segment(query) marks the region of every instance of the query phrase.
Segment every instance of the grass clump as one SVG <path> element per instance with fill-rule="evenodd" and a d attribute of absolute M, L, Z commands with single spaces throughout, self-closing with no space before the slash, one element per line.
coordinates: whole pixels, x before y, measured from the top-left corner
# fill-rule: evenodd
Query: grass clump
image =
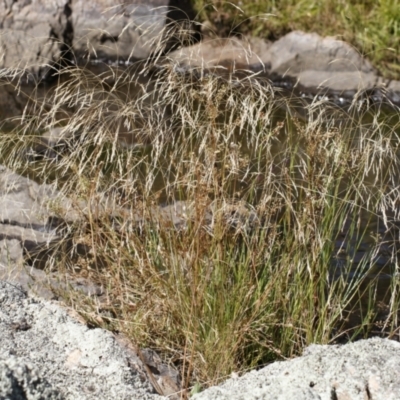
<path fill-rule="evenodd" d="M 60 191 L 73 201 L 81 221 L 67 226 L 64 250 L 48 259 L 48 268 L 88 277 L 106 288 L 106 296 L 99 300 L 74 293 L 65 297 L 90 323 L 126 333 L 139 347 L 149 346 L 158 350 L 180 369 L 184 390 L 197 382 L 204 386 L 218 382 L 234 371 L 244 371 L 280 358 L 291 358 L 311 343 L 333 343 L 377 334 L 397 335 L 398 296 L 396 239 L 398 214 L 399 114 L 385 115 L 382 110 L 360 109 L 356 98 L 349 110 L 338 109 L 324 100 L 305 104 L 305 120 L 292 119 L 293 99 L 287 99 L 265 81 L 249 76 L 241 79 L 219 76 L 211 71 L 192 75 L 167 62 L 165 67 L 150 71 L 139 66 L 116 73 L 113 68 L 98 75 L 76 67 L 60 72 L 59 83 L 48 97 L 36 102 L 34 112 L 23 116 L 15 132 L 1 135 L 1 146 L 12 150 L 2 160 L 8 166 L 57 185 Z M 25 149 L 32 148 L 39 138 L 33 133 L 58 125 L 72 133 L 71 144 L 55 157 L 29 158 Z M 392 274 L 391 284 L 380 290 L 381 274 Z"/>

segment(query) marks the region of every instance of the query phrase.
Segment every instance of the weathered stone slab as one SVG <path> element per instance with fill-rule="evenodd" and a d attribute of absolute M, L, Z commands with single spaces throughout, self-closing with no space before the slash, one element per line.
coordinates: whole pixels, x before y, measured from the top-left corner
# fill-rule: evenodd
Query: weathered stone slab
<path fill-rule="evenodd" d="M 263 61 L 271 64 L 271 71 L 281 74 L 287 73 L 292 76 L 297 76 L 300 72 L 311 70 L 335 73 L 340 72 L 376 73 L 370 62 L 364 58 L 353 47 L 346 43 L 333 37 L 322 37 L 315 33 L 306 33 L 299 31 L 295 31 L 286 35 L 272 44 L 267 55 L 261 55 Z"/>
<path fill-rule="evenodd" d="M 26 154 L 30 160 L 41 159 L 39 158 L 59 159 L 64 153 L 67 149 L 71 148 L 73 142 L 76 136 L 68 127 L 51 127 L 44 132 L 32 146 L 28 149 Z"/>
<path fill-rule="evenodd" d="M 261 70 L 270 68 L 269 60 L 263 60 L 268 53 L 272 43 L 258 38 L 245 38 L 245 40 L 241 40 L 235 37 L 227 38 L 209 39 L 197 44 L 177 50 L 169 54 L 168 58 L 174 62 L 188 68 L 200 68 L 205 70 L 216 67 L 232 72 L 240 70 L 249 70 L 255 66 Z"/>
<path fill-rule="evenodd" d="M 150 383 L 145 377 L 143 364 L 135 354 L 129 353 L 117 342 L 112 333 L 99 329 L 90 329 L 73 318 L 58 303 L 45 301 L 29 297 L 17 286 L 0 281 L 0 399 L 75 399 L 93 400 L 97 399 L 142 400 L 154 400 L 162 398 L 154 394 Z"/>
<path fill-rule="evenodd" d="M 88 56 L 92 58 L 99 58 L 116 60 L 141 59 L 147 58 L 160 44 L 169 8 L 169 0 L 163 0 L 119 2 L 112 0 L 74 0 L 72 6 L 72 21 L 74 29 L 73 49 L 78 56 Z"/>
<path fill-rule="evenodd" d="M 70 0 L 36 0 L 34 1 L 4 1 L 0 3 L 0 68 L 6 68 L 10 69 L 8 76 L 12 76 L 13 71 L 30 71 L 33 77 L 46 78 L 51 71 L 52 66 L 63 58 L 70 47 L 72 30 L 70 19 L 71 10 L 69 6 Z"/>
<path fill-rule="evenodd" d="M 99 0 L 37 0 L 33 1 L 6 1 L 0 3 L 0 68 L 6 77 L 11 78 L 22 71 L 30 73 L 33 79 L 47 78 L 65 62 L 75 61 L 81 57 L 97 58 L 115 61 L 131 61 L 148 58 L 155 51 L 168 49 L 173 43 L 168 36 L 169 25 L 187 23 L 183 21 L 195 15 L 190 1 L 158 0 L 133 0 L 129 1 Z"/>
<path fill-rule="evenodd" d="M 44 267 L 44 261 L 55 251 L 58 243 L 64 239 L 61 228 L 62 224 L 75 222 L 80 219 L 79 212 L 73 208 L 72 202 L 60 193 L 53 185 L 39 184 L 29 179 L 15 173 L 4 166 L 0 166 L 0 241 L 13 242 L 18 240 L 25 255 L 37 266 Z M 12 260 L 17 261 L 13 255 Z"/>
<path fill-rule="evenodd" d="M 79 217 L 72 208 L 72 203 L 61 194 L 54 185 L 39 184 L 32 180 L 15 173 L 4 166 L 0 166 L 0 223 L 18 226 L 28 229 L 32 229 L 42 233 L 50 232 L 52 228 L 52 217 L 56 215 L 56 211 L 61 211 L 65 220 L 75 220 Z"/>
<path fill-rule="evenodd" d="M 21 286 L 26 291 L 46 299 L 51 299 L 55 297 L 48 283 L 49 280 L 44 271 L 27 266 L 24 261 L 22 244 L 18 239 L 6 239 L 0 241 L 0 280 L 6 281 L 12 284 Z"/>
<path fill-rule="evenodd" d="M 351 45 L 332 37 L 321 37 L 317 34 L 295 31 L 290 33 L 273 43 L 267 42 L 254 38 L 247 38 L 210 39 L 198 44 L 172 52 L 169 56 L 169 61 L 177 64 L 187 71 L 199 69 L 203 71 L 210 70 L 223 74 L 257 73 L 259 77 L 268 78 L 273 82 L 293 90 L 296 86 L 300 91 L 312 94 L 325 93 L 341 96 L 351 101 L 355 95 L 368 92 L 372 100 L 379 102 L 384 101 L 391 102 L 395 105 L 400 105 L 400 81 L 389 81 L 379 76 L 378 72 L 367 59 L 363 57 Z"/>
<path fill-rule="evenodd" d="M 210 388 L 199 394 L 195 395 L 192 399 L 223 400 L 256 399 L 261 400 L 273 399 L 288 400 L 294 399 L 305 400 L 334 400 L 396 399 L 400 398 L 400 344 L 394 341 L 375 338 L 368 340 L 364 340 L 342 346 L 327 346 L 313 345 L 306 349 L 303 356 L 289 361 L 274 363 L 258 371 L 252 371 L 239 378 L 233 378 L 218 386 Z"/>
<path fill-rule="evenodd" d="M 85 278 L 79 278 L 73 277 L 67 274 L 62 274 L 58 271 L 52 272 L 48 272 L 34 267 L 27 264 L 24 258 L 24 250 L 20 239 L 4 239 L 0 241 L 0 281 L 6 281 L 16 285 L 20 285 L 26 292 L 41 298 L 49 300 L 58 298 L 57 292 L 72 289 L 83 293 L 88 296 L 101 296 L 105 291 L 99 286 L 94 284 Z"/>

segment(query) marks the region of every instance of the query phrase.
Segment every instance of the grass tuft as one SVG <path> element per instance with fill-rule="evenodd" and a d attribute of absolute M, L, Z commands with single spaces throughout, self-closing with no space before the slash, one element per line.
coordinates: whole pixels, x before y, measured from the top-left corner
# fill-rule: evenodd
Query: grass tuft
<path fill-rule="evenodd" d="M 79 218 L 63 225 L 65 238 L 47 264 L 48 269 L 88 277 L 105 288 L 106 296 L 91 299 L 71 290 L 63 294 L 67 302 L 75 307 L 91 324 L 126 333 L 139 347 L 153 347 L 180 369 L 184 389 L 215 384 L 233 372 L 242 372 L 275 360 L 295 356 L 309 343 L 335 343 L 373 335 L 398 335 L 399 288 L 397 279 L 399 134 L 399 113 L 386 114 L 381 110 L 357 107 L 356 99 L 351 110 L 342 110 L 323 100 L 306 104 L 303 120 L 292 118 L 299 99 L 288 98 L 254 75 L 239 79 L 233 76 L 220 77 L 216 71 L 185 72 L 171 62 L 158 69 L 140 65 L 128 69 L 110 68 L 97 75 L 86 68 L 72 67 L 59 72 L 59 83 L 43 98 L 36 98 L 12 132 L 1 133 L 2 163 L 41 182 L 53 183 L 70 199 Z M 50 153 L 35 154 L 41 131 L 60 126 L 69 134 L 65 145 Z M 53 213 L 65 220 L 63 210 L 54 205 Z"/>

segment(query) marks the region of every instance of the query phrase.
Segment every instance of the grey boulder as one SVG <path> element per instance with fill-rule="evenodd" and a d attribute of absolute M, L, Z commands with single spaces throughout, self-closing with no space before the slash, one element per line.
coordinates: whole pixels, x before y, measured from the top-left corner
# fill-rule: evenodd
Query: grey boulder
<path fill-rule="evenodd" d="M 47 78 L 65 62 L 71 62 L 81 58 L 99 58 L 114 61 L 132 61 L 145 59 L 158 50 L 167 50 L 173 43 L 167 33 L 173 25 L 184 25 L 190 28 L 191 24 L 187 24 L 188 18 L 194 18 L 194 12 L 190 1 L 158 0 L 119 2 L 111 0 L 39 0 L 35 1 L 5 1 L 0 3 L 0 68 L 3 68 L 2 75 L 12 79 L 21 72 L 28 72 L 33 80 Z"/>
<path fill-rule="evenodd" d="M 230 379 L 219 386 L 213 387 L 192 397 L 197 400 L 256 400 L 296 400 L 361 400 L 370 399 L 379 400 L 400 399 L 400 343 L 385 339 L 374 338 L 344 345 L 313 345 L 307 348 L 301 357 L 288 361 L 274 363 L 258 371 L 252 371 L 239 378 Z"/>
<path fill-rule="evenodd" d="M 257 38 L 248 38 L 208 39 L 200 43 L 174 51 L 168 56 L 168 61 L 186 70 L 210 70 L 222 74 L 231 74 L 256 73 L 259 78 L 268 78 L 275 84 L 291 90 L 296 88 L 300 91 L 309 94 L 326 93 L 341 96 L 350 101 L 358 94 L 369 91 L 379 100 L 386 99 L 400 106 L 400 82 L 387 80 L 381 77 L 376 69 L 350 45 L 333 37 L 322 37 L 315 33 L 307 33 L 295 31 L 290 33 L 273 43 Z"/>
<path fill-rule="evenodd" d="M 57 244 L 64 239 L 65 235 L 60 228 L 62 224 L 73 223 L 78 221 L 80 217 L 78 212 L 73 207 L 72 202 L 60 193 L 54 185 L 39 184 L 12 171 L 4 166 L 0 166 L 0 279 L 20 284 L 26 290 L 37 294 L 45 298 L 53 298 L 53 291 L 49 288 L 59 289 L 65 287 L 65 283 L 59 276 L 46 274 L 43 270 L 27 265 L 26 260 L 30 259 L 35 267 L 43 268 L 47 258 L 57 251 Z M 70 281 L 70 284 L 90 295 L 98 294 L 101 290 L 90 284 Z"/>
<path fill-rule="evenodd" d="M 77 212 L 73 208 L 73 203 L 60 193 L 54 185 L 39 184 L 32 180 L 24 177 L 3 166 L 0 166 L 0 239 L 18 239 L 22 244 L 24 249 L 29 252 L 38 250 L 40 247 L 48 245 L 59 239 L 57 228 L 60 222 L 57 215 L 62 215 L 63 219 L 71 222 L 76 221 L 79 217 Z"/>
<path fill-rule="evenodd" d="M 11 78 L 22 71 L 31 73 L 33 79 L 46 78 L 51 71 L 54 64 L 59 62 L 66 55 L 71 45 L 71 39 L 72 29 L 70 19 L 71 12 L 70 1 L 64 0 L 39 0 L 35 1 L 4 1 L 0 3 L 0 68 L 8 68 L 7 76 Z"/>
<path fill-rule="evenodd" d="M 31 363 L 22 361 L 12 355 L 6 358 L 0 358 L 0 399 L 27 400 L 48 400 L 62 399 L 60 392 L 54 390 L 45 378 L 42 378 L 35 367 L 33 367 Z"/>
<path fill-rule="evenodd" d="M 45 302 L 26 296 L 20 288 L 9 283 L 0 281 L 0 399 L 24 399 L 28 400 L 47 399 L 138 399 L 155 400 L 161 398 L 155 394 L 143 371 L 143 366 L 139 358 L 125 350 L 110 332 L 99 329 L 90 329 L 73 318 L 56 303 Z"/>

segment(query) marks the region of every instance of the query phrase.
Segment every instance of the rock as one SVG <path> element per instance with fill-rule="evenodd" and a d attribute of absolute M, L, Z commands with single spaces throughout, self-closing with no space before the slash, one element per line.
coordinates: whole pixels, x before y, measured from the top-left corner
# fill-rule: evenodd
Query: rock
<path fill-rule="evenodd" d="M 164 29 L 168 23 L 181 24 L 183 20 L 193 19 L 195 14 L 190 1 L 154 0 L 145 1 L 135 0 L 118 4 L 111 0 L 74 0 L 72 4 L 72 22 L 74 30 L 74 38 L 73 43 L 74 53 L 79 57 L 85 55 L 94 58 L 123 61 L 133 61 L 146 58 L 156 51 L 165 50 L 171 45 L 171 41 L 166 40 Z"/>
<path fill-rule="evenodd" d="M 46 259 L 52 254 L 53 250 L 63 237 L 58 230 L 63 220 L 57 216 L 61 213 L 64 219 L 71 222 L 77 221 L 79 217 L 77 213 L 72 210 L 72 203 L 59 193 L 53 185 L 40 185 L 33 181 L 17 174 L 3 166 L 0 167 L 0 275 L 3 279 L 7 276 L 11 281 L 20 283 L 27 289 L 36 287 L 36 281 L 40 282 L 38 290 L 45 297 L 51 296 L 48 291 L 43 285 L 46 277 L 43 271 L 37 271 L 34 267 L 29 273 L 24 261 L 25 256 L 31 258 L 33 265 L 43 267 Z"/>
<path fill-rule="evenodd" d="M 72 225 L 81 222 L 84 204 L 75 204 L 58 191 L 55 185 L 39 184 L 29 179 L 15 173 L 4 166 L 0 166 L 0 240 L 7 240 L 7 246 L 15 240 L 19 242 L 22 248 L 24 257 L 30 260 L 31 265 L 41 269 L 45 267 L 48 258 L 54 256 L 57 251 L 61 251 L 61 243 L 67 250 L 72 244 L 68 236 Z M 77 245 L 77 251 L 81 255 L 86 252 L 86 247 Z M 86 212 L 89 207 L 85 207 Z"/>
<path fill-rule="evenodd" d="M 104 292 L 103 288 L 94 284 L 87 279 L 74 277 L 67 273 L 61 274 L 59 271 L 49 272 L 27 265 L 23 256 L 23 249 L 20 241 L 15 239 L 10 240 L 4 240 L 0 241 L 0 280 L 6 281 L 15 285 L 19 285 L 25 292 L 47 300 L 58 300 L 60 292 L 67 290 L 72 290 L 81 292 L 87 296 L 102 296 Z M 34 261 L 33 265 L 38 265 Z"/>
<path fill-rule="evenodd" d="M 53 185 L 39 184 L 32 180 L 15 173 L 4 166 L 0 166 L 0 220 L 2 224 L 6 224 L 23 227 L 35 230 L 39 232 L 45 232 L 52 228 L 50 217 L 56 214 L 57 206 L 66 211 L 67 218 L 72 220 L 76 218 L 76 214 L 71 210 L 72 204 L 65 199 L 57 190 Z"/>
<path fill-rule="evenodd" d="M 160 0 L 117 2 L 110 0 L 38 0 L 36 1 L 5 1 L 0 4 L 0 69 L 7 67 L 8 71 L 2 70 L 2 77 L 14 78 L 18 72 L 29 72 L 32 80 L 50 79 L 55 69 L 81 57 L 97 58 L 115 61 L 123 61 L 145 59 L 158 50 L 168 50 L 174 42 L 166 38 L 166 26 L 171 23 L 182 26 L 184 20 L 194 18 L 195 14 L 190 1 Z"/>
<path fill-rule="evenodd" d="M 55 292 L 71 288 L 82 292 L 88 296 L 99 296 L 103 294 L 103 289 L 83 278 L 75 279 L 68 275 L 63 276 L 57 271 L 48 273 L 41 270 L 45 267 L 47 259 L 62 251 L 58 246 L 66 237 L 64 232 L 65 224 L 77 223 L 81 220 L 82 214 L 75 210 L 71 201 L 64 196 L 52 185 L 39 184 L 27 178 L 21 176 L 0 165 L 0 280 L 5 280 L 22 286 L 26 291 L 46 299 L 58 298 Z M 81 249 L 78 244 L 76 251 L 82 253 L 89 250 L 85 248 Z M 83 206 L 79 203 L 80 212 L 86 212 L 87 208 L 82 210 Z M 25 262 L 30 259 L 30 266 Z"/>
<path fill-rule="evenodd" d="M 13 356 L 9 356 L 4 359 L 0 359 L 0 398 L 5 399 L 25 400 L 50 399 L 48 400 L 62 399 L 61 394 L 52 387 L 45 378 L 39 376 L 37 369 L 28 362 L 25 362 Z"/>
<path fill-rule="evenodd" d="M 48 279 L 44 271 L 28 267 L 24 261 L 22 243 L 16 239 L 5 239 L 0 242 L 0 279 L 11 283 L 20 285 L 25 291 L 35 294 L 43 298 L 50 299 L 54 298 L 54 295 L 47 284 Z"/>
<path fill-rule="evenodd" d="M 258 371 L 253 371 L 238 378 L 229 380 L 219 386 L 213 387 L 193 396 L 193 399 L 222 400 L 249 399 L 310 400 L 314 399 L 327 400 L 335 399 L 340 400 L 359 400 L 372 399 L 377 400 L 400 399 L 400 343 L 385 339 L 374 338 L 341 346 L 335 345 L 313 345 L 306 349 L 302 357 L 287 361 L 274 363 Z"/>
<path fill-rule="evenodd" d="M 159 43 L 165 25 L 169 0 L 150 1 L 146 3 L 138 1 L 133 1 L 126 4 L 117 4 L 112 0 L 75 0 L 72 4 L 74 33 L 73 48 L 78 57 L 87 56 L 94 58 L 117 60 L 143 59 L 148 57 Z"/>
<path fill-rule="evenodd" d="M 386 80 L 380 77 L 369 61 L 364 58 L 349 44 L 331 37 L 322 38 L 318 34 L 295 31 L 290 33 L 273 43 L 267 42 L 254 38 L 245 38 L 212 39 L 172 52 L 168 57 L 169 62 L 175 63 L 186 71 L 200 69 L 204 71 L 211 70 L 220 74 L 240 74 L 244 72 L 252 74 L 256 73 L 261 78 L 269 78 L 273 84 L 290 89 L 297 88 L 297 92 L 309 94 L 330 94 L 338 97 L 338 102 L 342 96 L 349 104 L 357 94 L 367 93 L 373 101 L 380 102 L 387 101 L 400 106 L 400 82 Z"/>
<path fill-rule="evenodd" d="M 175 368 L 170 365 L 163 363 L 160 357 L 154 350 L 147 348 L 141 350 L 142 361 L 149 367 L 153 376 L 156 380 L 162 391 L 164 395 L 168 396 L 172 400 L 180 400 L 180 395 L 178 394 L 181 389 L 181 379 L 179 373 Z"/>
<path fill-rule="evenodd" d="M 143 367 L 139 358 L 127 353 L 110 332 L 99 329 L 91 329 L 75 320 L 56 303 L 47 302 L 28 297 L 17 286 L 4 282 L 0 282 L 0 398 L 5 399 L 88 399 L 135 399 L 154 400 L 163 398 L 152 393 L 153 389 L 142 371 Z M 22 392 L 21 398 L 16 396 Z"/>
<path fill-rule="evenodd" d="M 71 148 L 75 136 L 71 130 L 66 127 L 53 127 L 48 129 L 39 137 L 37 142 L 33 146 L 27 150 L 27 156 L 31 159 L 35 159 L 44 157 L 46 158 L 57 159 L 69 148 Z"/>
<path fill-rule="evenodd" d="M 21 244 L 19 240 L 15 239 L 7 240 L 9 239 L 4 239 L 0 241 L 0 265 L 5 266 L 19 266 L 23 264 L 23 250 Z"/>
<path fill-rule="evenodd" d="M 304 71 L 312 70 L 317 71 L 321 71 L 334 73 L 341 72 L 376 73 L 376 71 L 368 61 L 364 59 L 353 47 L 346 43 L 333 37 L 322 37 L 315 33 L 306 33 L 299 31 L 295 31 L 286 35 L 277 41 L 273 43 L 266 55 L 260 55 L 263 61 L 271 64 L 271 71 L 281 75 L 288 74 L 291 76 L 297 76 Z"/>
<path fill-rule="evenodd" d="M 400 105 L 400 81 L 390 81 L 384 86 L 386 86 L 387 98 L 391 100 L 395 105 Z"/>
<path fill-rule="evenodd" d="M 257 69 L 264 71 L 270 66 L 269 59 L 265 65 L 261 57 L 268 53 L 272 43 L 258 38 L 245 38 L 241 40 L 235 37 L 229 38 L 209 39 L 197 44 L 179 49 L 169 54 L 168 59 L 175 63 L 188 68 L 197 69 L 206 69 L 219 68 L 221 72 L 225 71 L 230 72 L 237 72 L 241 70 L 251 71 Z"/>
<path fill-rule="evenodd" d="M 38 251 L 42 248 L 50 245 L 60 239 L 57 229 L 62 222 L 57 215 L 62 215 L 63 220 L 72 222 L 79 220 L 79 214 L 73 208 L 72 202 L 67 199 L 52 185 L 40 185 L 29 179 L 23 177 L 0 165 L 0 239 L 18 239 L 22 244 L 25 251 L 33 253 Z"/>
<path fill-rule="evenodd" d="M 34 79 L 48 78 L 54 66 L 63 58 L 69 58 L 69 51 L 71 47 L 73 30 L 70 18 L 71 14 L 70 1 L 66 0 L 37 0 L 35 1 L 4 1 L 0 3 L 0 68 L 9 68 L 8 75 L 11 79 L 15 72 L 27 70 L 31 73 L 30 77 Z"/>

